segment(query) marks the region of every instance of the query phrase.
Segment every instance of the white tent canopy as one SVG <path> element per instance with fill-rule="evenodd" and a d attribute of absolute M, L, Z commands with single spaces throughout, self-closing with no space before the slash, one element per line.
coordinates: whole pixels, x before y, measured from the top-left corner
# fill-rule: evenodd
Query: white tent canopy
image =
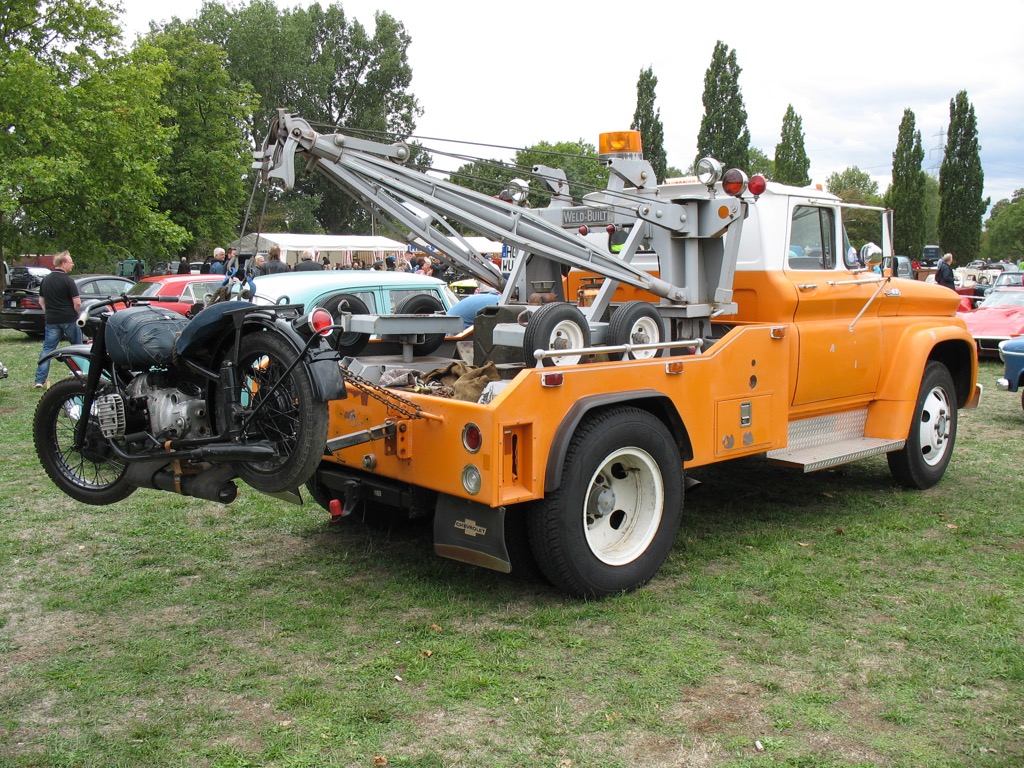
<path fill-rule="evenodd" d="M 470 246 L 476 249 L 477 252 L 484 255 L 496 255 L 500 256 L 503 252 L 503 243 L 499 241 L 494 241 L 485 237 L 477 236 L 468 236 L 464 238 Z M 408 250 L 413 252 L 432 253 L 436 252 L 435 248 L 418 240 L 408 245 Z"/>
<path fill-rule="evenodd" d="M 392 255 L 397 257 L 407 252 L 406 243 L 379 236 L 298 234 L 288 233 L 262 233 L 258 235 L 254 233 L 228 244 L 237 248 L 241 257 L 245 258 L 256 253 L 266 253 L 273 244 L 280 248 L 282 261 L 292 265 L 299 263 L 301 251 L 310 250 L 318 260 L 327 256 L 332 264 L 352 264 L 354 259 L 359 259 L 365 266 Z"/>

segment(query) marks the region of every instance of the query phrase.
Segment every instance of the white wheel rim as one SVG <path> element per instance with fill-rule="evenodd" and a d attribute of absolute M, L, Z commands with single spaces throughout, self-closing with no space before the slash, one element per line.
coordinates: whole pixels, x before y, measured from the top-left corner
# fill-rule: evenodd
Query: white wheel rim
<path fill-rule="evenodd" d="M 930 466 L 935 466 L 941 462 L 950 448 L 950 439 L 952 431 L 952 410 L 945 389 L 936 386 L 928 394 L 923 405 L 918 426 L 921 455 L 924 462 Z"/>
<path fill-rule="evenodd" d="M 659 322 L 652 317 L 640 317 L 632 326 L 629 337 L 629 344 L 643 344 L 662 342 Z M 653 349 L 649 350 L 634 350 L 631 355 L 636 359 L 650 359 L 656 356 L 658 350 Z"/>
<path fill-rule="evenodd" d="M 590 479 L 586 491 L 583 521 L 587 544 L 596 558 L 607 565 L 622 566 L 634 561 L 646 552 L 659 530 L 663 514 L 665 494 L 664 483 L 660 469 L 650 454 L 638 448 L 627 447 L 609 454 Z"/>
<path fill-rule="evenodd" d="M 547 345 L 549 349 L 579 349 L 585 347 L 585 341 L 583 329 L 579 324 L 570 320 L 562 320 L 552 330 Z M 551 358 L 553 365 L 558 366 L 574 365 L 579 363 L 583 356 L 578 355 L 564 355 Z"/>

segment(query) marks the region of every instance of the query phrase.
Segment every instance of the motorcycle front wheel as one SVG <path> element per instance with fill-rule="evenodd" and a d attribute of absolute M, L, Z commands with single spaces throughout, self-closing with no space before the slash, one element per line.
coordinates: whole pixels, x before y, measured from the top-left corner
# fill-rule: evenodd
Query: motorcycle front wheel
<path fill-rule="evenodd" d="M 296 490 L 312 475 L 325 452 L 328 417 L 327 403 L 317 398 L 308 372 L 301 364 L 285 375 L 297 353 L 285 340 L 271 332 L 254 332 L 243 338 L 237 367 L 241 387 L 241 406 L 246 413 L 259 409 L 246 428 L 245 437 L 247 441 L 268 441 L 276 447 L 276 456 L 264 462 L 247 462 L 235 464 L 235 469 L 242 480 L 257 490 L 268 493 Z"/>
<path fill-rule="evenodd" d="M 82 417 L 85 382 L 76 378 L 69 378 L 54 385 L 43 394 L 36 408 L 33 425 L 35 448 L 41 464 L 49 477 L 65 494 L 82 503 L 100 506 L 114 503 L 128 496 L 137 489 L 125 481 L 127 465 L 116 458 L 107 439 L 102 436 L 95 413 L 90 417 L 84 443 L 76 448 L 74 444 L 76 427 Z"/>

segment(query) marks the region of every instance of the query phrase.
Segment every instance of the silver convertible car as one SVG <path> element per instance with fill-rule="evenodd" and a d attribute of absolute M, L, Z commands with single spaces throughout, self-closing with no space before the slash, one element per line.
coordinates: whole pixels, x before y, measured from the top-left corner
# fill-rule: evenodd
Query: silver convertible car
<path fill-rule="evenodd" d="M 423 275 L 375 270 L 326 270 L 322 271 L 290 272 L 259 276 L 254 279 L 256 293 L 253 302 L 260 303 L 304 304 L 306 311 L 322 306 L 337 317 L 342 311 L 357 315 L 428 315 L 447 312 L 459 299 L 442 280 Z M 372 353 L 391 354 L 393 349 L 386 349 L 387 343 L 368 334 L 351 331 L 334 335 L 338 351 L 347 356 L 359 355 L 373 340 Z M 421 341 L 413 345 L 413 355 L 424 356 L 433 354 L 445 341 L 445 333 L 424 334 Z"/>

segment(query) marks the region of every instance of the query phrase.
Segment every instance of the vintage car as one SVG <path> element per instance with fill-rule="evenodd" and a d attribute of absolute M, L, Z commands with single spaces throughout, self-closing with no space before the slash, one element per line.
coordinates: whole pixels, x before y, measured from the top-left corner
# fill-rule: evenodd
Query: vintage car
<path fill-rule="evenodd" d="M 1005 287 L 992 290 L 973 311 L 957 311 L 957 316 L 964 320 L 970 333 L 975 340 L 980 357 L 996 357 L 999 353 L 999 345 L 1002 341 L 1024 335 L 1024 287 Z"/>
<path fill-rule="evenodd" d="M 1024 409 L 1024 336 L 999 342 L 999 355 L 1005 366 L 1004 376 L 997 380 L 997 387 L 1005 391 L 1016 392 L 1020 390 L 1022 394 L 1021 402 Z"/>
<path fill-rule="evenodd" d="M 3 307 L 0 311 L 0 328 L 19 330 L 33 337 L 42 337 L 45 332 L 44 312 L 39 301 L 39 288 L 41 277 L 49 273 L 50 269 L 42 269 L 42 274 L 37 272 L 30 283 L 31 287 L 13 287 L 21 284 L 12 282 L 12 288 L 5 291 Z M 104 300 L 125 293 L 134 287 L 134 281 L 127 278 L 111 275 L 71 275 L 78 288 L 80 297 L 83 302 Z M 37 270 L 41 269 L 36 267 L 24 268 L 15 267 L 12 274 L 20 269 Z"/>
<path fill-rule="evenodd" d="M 327 270 L 323 271 L 288 272 L 255 277 L 255 303 L 278 303 L 303 304 L 307 308 L 324 307 L 337 317 L 346 312 L 356 315 L 419 315 L 445 313 L 457 303 L 458 299 L 441 279 L 409 273 L 374 270 Z M 359 355 L 372 340 L 375 346 L 370 352 L 385 354 L 393 352 L 397 343 L 359 332 L 332 333 L 337 350 L 345 355 Z M 413 354 L 420 356 L 434 354 L 445 341 L 446 333 L 434 333 L 421 336 L 412 347 Z"/>
<path fill-rule="evenodd" d="M 144 277 L 128 291 L 128 296 L 140 296 L 160 299 L 160 305 L 191 318 L 194 305 L 202 304 L 207 295 L 212 293 L 226 280 L 224 275 L 209 274 L 195 275 L 190 274 L 180 275 L 169 275 Z"/>

